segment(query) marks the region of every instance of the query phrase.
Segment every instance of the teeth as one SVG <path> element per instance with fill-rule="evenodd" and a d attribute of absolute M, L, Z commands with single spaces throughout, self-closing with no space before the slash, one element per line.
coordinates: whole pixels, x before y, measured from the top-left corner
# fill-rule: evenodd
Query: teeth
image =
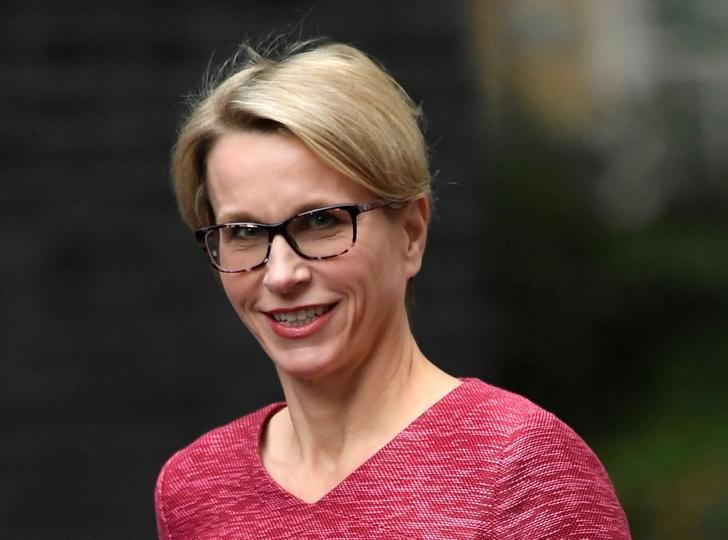
<path fill-rule="evenodd" d="M 318 306 L 318 307 L 303 309 L 295 311 L 274 313 L 273 316 L 275 320 L 288 326 L 299 327 L 308 324 L 321 315 L 326 311 L 326 308 L 322 306 Z"/>

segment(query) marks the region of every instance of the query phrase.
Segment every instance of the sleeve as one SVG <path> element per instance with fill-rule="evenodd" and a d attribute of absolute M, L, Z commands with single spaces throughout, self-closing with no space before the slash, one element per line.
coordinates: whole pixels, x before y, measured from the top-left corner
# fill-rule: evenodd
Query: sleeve
<path fill-rule="evenodd" d="M 165 512 L 165 485 L 166 475 L 171 465 L 171 463 L 178 454 L 174 454 L 163 466 L 157 480 L 154 495 L 154 502 L 158 536 L 159 540 L 169 540 L 171 537 L 168 528 L 167 518 Z"/>
<path fill-rule="evenodd" d="M 539 411 L 533 413 L 511 435 L 503 448 L 495 494 L 495 521 L 492 525 L 493 537 L 502 540 L 530 539 L 535 540 L 627 540 L 631 538 L 627 521 L 608 475 L 596 456 L 576 433 L 550 413 Z"/>

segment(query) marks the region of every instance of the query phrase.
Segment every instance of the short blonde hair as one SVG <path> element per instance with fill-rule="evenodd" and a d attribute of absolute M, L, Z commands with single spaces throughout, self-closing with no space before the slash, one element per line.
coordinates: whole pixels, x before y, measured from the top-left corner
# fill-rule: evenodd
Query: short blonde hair
<path fill-rule="evenodd" d="M 194 229 L 215 223 L 206 188 L 206 159 L 214 144 L 224 135 L 240 131 L 287 131 L 300 139 L 319 159 L 380 197 L 395 201 L 407 201 L 423 196 L 431 200 L 431 179 L 425 142 L 420 126 L 421 112 L 397 82 L 380 66 L 358 49 L 344 44 L 315 41 L 296 44 L 277 54 L 259 53 L 247 45 L 222 68 L 216 80 L 207 83 L 202 93 L 192 104 L 190 113 L 183 124 L 172 154 L 172 177 L 180 213 L 187 224 Z"/>

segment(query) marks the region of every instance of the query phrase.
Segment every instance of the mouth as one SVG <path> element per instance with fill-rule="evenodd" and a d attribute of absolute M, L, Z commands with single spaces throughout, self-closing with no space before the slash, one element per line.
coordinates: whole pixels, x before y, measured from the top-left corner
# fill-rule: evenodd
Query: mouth
<path fill-rule="evenodd" d="M 284 326 L 292 328 L 299 328 L 310 324 L 333 308 L 334 304 L 322 305 L 303 308 L 292 310 L 280 310 L 267 314 L 278 323 Z"/>

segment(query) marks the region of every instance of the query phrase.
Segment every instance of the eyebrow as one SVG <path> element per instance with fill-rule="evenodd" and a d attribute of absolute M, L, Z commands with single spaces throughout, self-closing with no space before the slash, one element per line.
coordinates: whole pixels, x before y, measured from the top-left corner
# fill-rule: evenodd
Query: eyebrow
<path fill-rule="evenodd" d="M 242 222 L 261 223 L 253 218 L 248 213 L 240 211 L 232 211 L 224 214 L 220 216 L 217 220 L 220 223 L 233 223 Z"/>
<path fill-rule="evenodd" d="M 253 218 L 253 214 L 245 211 L 231 211 L 222 215 L 218 221 L 220 224 L 231 223 L 245 223 L 270 224 Z M 299 214 L 325 207 L 348 204 L 353 204 L 346 202 L 328 202 L 321 199 L 317 199 L 312 202 L 303 203 L 294 207 L 294 212 L 279 222 Z"/>

